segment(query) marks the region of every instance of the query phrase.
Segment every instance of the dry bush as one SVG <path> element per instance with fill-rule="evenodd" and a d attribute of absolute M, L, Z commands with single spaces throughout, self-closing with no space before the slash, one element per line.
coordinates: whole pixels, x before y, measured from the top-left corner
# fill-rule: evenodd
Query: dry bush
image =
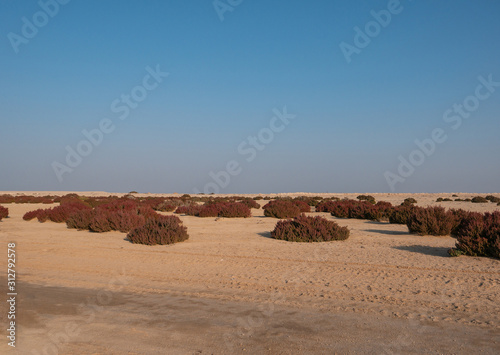
<path fill-rule="evenodd" d="M 399 205 L 401 206 L 396 206 L 392 208 L 392 210 L 389 215 L 389 223 L 394 224 L 402 224 L 406 225 L 407 224 L 409 219 L 415 210 L 420 208 L 422 207 L 417 207 L 413 205 Z"/>
<path fill-rule="evenodd" d="M 7 218 L 9 214 L 9 212 L 8 208 L 6 208 L 2 206 L 0 206 L 0 222 L 3 218 Z"/>
<path fill-rule="evenodd" d="M 485 198 L 481 196 L 476 196 L 472 198 L 471 202 L 474 203 L 485 203 L 489 202 L 488 199 Z"/>
<path fill-rule="evenodd" d="M 251 211 L 247 204 L 236 202 L 234 203 L 229 203 L 223 204 L 221 208 L 219 213 L 219 217 L 232 218 L 246 218 L 251 217 Z"/>
<path fill-rule="evenodd" d="M 456 250 L 450 250 L 449 253 L 454 256 L 462 254 L 474 256 L 487 256 L 500 258 L 500 211 L 494 211 L 496 212 L 483 214 L 471 212 L 467 217 L 463 218 L 460 224 L 454 231 L 454 235 L 457 239 Z"/>
<path fill-rule="evenodd" d="M 403 201 L 402 205 L 409 205 L 416 204 L 417 202 L 417 200 L 413 198 L 407 198 Z"/>
<path fill-rule="evenodd" d="M 357 195 L 357 199 L 361 201 L 366 201 L 375 205 L 376 201 L 374 197 L 370 195 L 359 195 L 358 197 Z"/>
<path fill-rule="evenodd" d="M 452 212 L 448 211 L 441 207 L 429 207 L 425 208 L 416 208 L 408 219 L 407 226 L 410 232 L 421 235 L 428 235 L 441 236 L 450 234 L 456 223 L 456 219 Z"/>
<path fill-rule="evenodd" d="M 485 197 L 485 199 L 493 203 L 500 203 L 500 198 L 492 195 L 489 195 Z"/>
<path fill-rule="evenodd" d="M 202 206 L 195 204 L 188 204 L 190 205 L 179 206 L 175 211 L 176 214 L 183 214 L 193 216 L 198 216 L 199 213 L 202 207 Z"/>
<path fill-rule="evenodd" d="M 237 202 L 239 202 L 244 204 L 250 208 L 259 209 L 261 208 L 260 204 L 255 201 L 254 199 L 248 198 L 244 198 Z"/>
<path fill-rule="evenodd" d="M 339 226 L 336 222 L 328 220 L 319 216 L 312 217 L 301 215 L 292 219 L 284 220 L 278 222 L 274 230 L 271 232 L 271 236 L 276 239 L 297 242 L 326 242 L 336 240 L 346 240 L 349 236 L 349 232 L 348 228 Z"/>
<path fill-rule="evenodd" d="M 281 218 L 279 219 L 286 218 L 290 218 L 297 217 L 301 214 L 300 209 L 295 203 L 291 201 L 281 200 L 273 200 L 263 206 L 264 211 L 264 215 L 268 217 Z"/>
<path fill-rule="evenodd" d="M 151 245 L 162 245 L 185 241 L 189 238 L 186 227 L 182 225 L 181 220 L 175 216 L 159 216 L 158 218 L 149 220 L 142 226 L 131 231 L 127 236 L 131 243 Z"/>

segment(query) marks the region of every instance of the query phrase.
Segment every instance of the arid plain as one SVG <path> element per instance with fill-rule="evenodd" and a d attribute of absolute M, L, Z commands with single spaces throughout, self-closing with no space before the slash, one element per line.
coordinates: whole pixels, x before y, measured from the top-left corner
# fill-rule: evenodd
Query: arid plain
<path fill-rule="evenodd" d="M 120 232 L 96 233 L 67 229 L 64 223 L 25 221 L 21 217 L 28 211 L 52 206 L 37 204 L 3 204 L 10 210 L 9 218 L 0 221 L 0 237 L 4 257 L 0 258 L 4 271 L 7 263 L 7 243 L 16 242 L 18 295 L 17 314 L 17 347 L 11 350 L 5 337 L 0 346 L 0 353 L 37 354 L 289 354 L 304 353 L 327 354 L 496 354 L 500 353 L 500 260 L 483 257 L 450 257 L 446 251 L 456 244 L 452 237 L 410 235 L 406 226 L 372 221 L 334 218 L 328 213 L 307 213 L 322 216 L 350 229 L 348 240 L 323 243 L 295 243 L 271 239 L 270 234 L 278 220 L 264 216 L 262 209 L 252 209 L 252 218 L 204 218 L 180 215 L 189 235 L 188 241 L 166 246 L 150 246 L 133 244 Z M 438 197 L 451 197 L 452 194 L 372 194 L 377 200 L 399 204 L 407 197 L 414 197 L 420 206 L 441 206 L 482 212 L 500 210 L 496 203 L 435 202 Z M 289 196 L 315 195 L 355 199 L 358 194 L 314 194 L 296 193 Z M 7 302 L 2 302 L 2 327 L 7 326 Z M 26 195 L 64 195 L 65 192 L 22 192 Z M 84 196 L 108 196 L 103 192 L 77 192 Z M 5 298 L 7 282 L 4 272 L 0 280 Z M 461 199 L 470 198 L 478 194 L 457 194 Z M 138 194 L 137 196 L 177 196 L 173 195 Z"/>

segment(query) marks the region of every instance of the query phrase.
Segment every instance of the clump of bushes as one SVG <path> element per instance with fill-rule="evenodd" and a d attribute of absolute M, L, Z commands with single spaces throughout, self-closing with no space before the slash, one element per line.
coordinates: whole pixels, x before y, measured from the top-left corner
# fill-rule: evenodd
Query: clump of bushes
<path fill-rule="evenodd" d="M 249 208 L 259 209 L 261 208 L 260 204 L 255 201 L 255 199 L 248 198 L 244 198 L 237 202 L 239 202 L 245 205 Z"/>
<path fill-rule="evenodd" d="M 410 217 L 414 211 L 416 209 L 421 207 L 417 207 L 410 204 L 411 205 L 403 205 L 397 206 L 393 208 L 389 215 L 389 222 L 392 224 L 402 224 L 406 225 L 407 224 Z"/>
<path fill-rule="evenodd" d="M 273 200 L 263 206 L 264 211 L 264 215 L 268 217 L 272 217 L 281 219 L 286 218 L 291 218 L 298 217 L 301 212 L 299 207 L 294 202 L 286 200 Z"/>
<path fill-rule="evenodd" d="M 474 256 L 487 256 L 500 258 L 500 211 L 494 211 L 496 212 L 483 214 L 471 212 L 467 217 L 463 218 L 459 225 L 453 232 L 453 236 L 457 238 L 456 249 L 451 249 L 449 252 L 450 255 L 455 256 L 462 254 Z"/>
<path fill-rule="evenodd" d="M 416 204 L 417 202 L 417 200 L 413 198 L 407 198 L 403 201 L 402 205 L 409 205 Z"/>
<path fill-rule="evenodd" d="M 7 218 L 9 214 L 9 212 L 8 208 L 6 208 L 2 206 L 0 206 L 0 222 L 3 218 Z"/>
<path fill-rule="evenodd" d="M 127 236 L 132 243 L 150 245 L 162 245 L 171 244 L 184 241 L 189 238 L 186 227 L 182 225 L 181 220 L 176 216 L 160 216 L 157 218 L 148 220 L 145 224 L 132 230 Z"/>
<path fill-rule="evenodd" d="M 281 240 L 296 242 L 326 242 L 336 240 L 346 240 L 349 236 L 349 232 L 348 228 L 339 226 L 336 222 L 328 220 L 319 216 L 311 217 L 303 215 L 303 214 L 295 218 L 281 221 L 278 222 L 275 228 L 271 233 L 271 237 Z"/>
<path fill-rule="evenodd" d="M 485 197 L 485 199 L 493 203 L 500 203 L 500 198 L 492 195 L 489 195 Z"/>
<path fill-rule="evenodd" d="M 202 206 L 195 204 L 187 204 L 189 205 L 179 206 L 175 211 L 175 213 L 178 214 L 183 214 L 193 216 L 197 216 L 199 213 L 202 207 Z"/>
<path fill-rule="evenodd" d="M 380 220 L 389 218 L 392 210 L 392 204 L 382 201 L 375 204 L 366 200 L 355 201 L 357 200 L 342 200 L 338 201 L 330 200 L 322 202 L 316 206 L 316 212 L 330 212 L 332 216 L 340 218 L 350 218 L 374 220 Z"/>
<path fill-rule="evenodd" d="M 472 198 L 471 202 L 474 203 L 485 203 L 489 202 L 488 199 L 485 198 L 481 196 L 476 196 Z"/>
<path fill-rule="evenodd" d="M 245 204 L 241 202 L 228 202 L 222 201 L 217 199 L 217 200 L 210 201 L 201 206 L 195 204 L 178 207 L 175 213 L 180 214 L 185 214 L 193 216 L 204 217 L 215 217 L 236 218 L 241 217 L 246 218 L 251 216 L 251 211 L 249 207 Z"/>
<path fill-rule="evenodd" d="M 358 198 L 357 199 L 361 201 L 367 201 L 373 204 L 377 203 L 376 202 L 375 198 L 373 196 L 369 195 L 360 195 L 356 197 Z"/>
<path fill-rule="evenodd" d="M 251 211 L 249 207 L 245 204 L 237 202 L 233 203 L 227 203 L 222 205 L 218 216 L 220 217 L 229 218 L 246 218 L 251 217 Z"/>
<path fill-rule="evenodd" d="M 421 235 L 428 235 L 441 236 L 450 234 L 456 223 L 456 218 L 451 211 L 447 211 L 442 207 L 428 207 L 426 208 L 417 208 L 413 210 L 407 222 L 407 226 L 410 232 Z"/>
<path fill-rule="evenodd" d="M 60 223 L 65 222 L 72 214 L 82 210 L 91 210 L 92 208 L 84 203 L 78 200 L 69 200 L 69 201 L 61 203 L 61 205 L 48 209 L 39 209 L 32 211 L 26 213 L 22 218 L 27 221 L 37 218 L 39 222 L 44 222 L 48 220 L 53 222 Z"/>

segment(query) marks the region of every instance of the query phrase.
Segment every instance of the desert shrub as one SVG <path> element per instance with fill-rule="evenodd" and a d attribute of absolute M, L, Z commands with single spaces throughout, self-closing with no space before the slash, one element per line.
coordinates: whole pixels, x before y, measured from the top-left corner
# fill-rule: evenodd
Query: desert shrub
<path fill-rule="evenodd" d="M 108 218 L 109 224 L 111 229 L 126 233 L 145 224 L 146 218 L 142 215 L 131 212 L 121 211 L 109 213 Z"/>
<path fill-rule="evenodd" d="M 349 232 L 348 228 L 339 226 L 336 222 L 328 220 L 319 216 L 312 217 L 301 215 L 292 219 L 284 220 L 278 222 L 275 228 L 271 233 L 271 236 L 276 239 L 297 242 L 324 242 L 336 240 L 346 240 L 349 236 Z"/>
<path fill-rule="evenodd" d="M 254 199 L 248 198 L 244 198 L 239 201 L 239 202 L 244 204 L 249 208 L 259 209 L 261 208 L 260 204 L 255 201 Z"/>
<path fill-rule="evenodd" d="M 464 200 L 460 198 L 457 198 L 453 201 L 464 201 Z"/>
<path fill-rule="evenodd" d="M 237 218 L 241 217 L 246 218 L 251 217 L 251 211 L 249 207 L 245 204 L 237 202 L 233 203 L 227 203 L 222 205 L 219 213 L 219 217 L 232 218 Z"/>
<path fill-rule="evenodd" d="M 318 196 L 311 197 L 305 196 L 300 196 L 295 198 L 294 197 L 294 201 L 301 201 L 305 203 L 310 206 L 317 206 L 323 198 Z M 311 212 L 309 211 L 304 211 L 307 212 Z"/>
<path fill-rule="evenodd" d="M 6 208 L 2 206 L 0 206 L 0 222 L 3 218 L 7 218 L 9 214 L 9 212 L 8 208 Z"/>
<path fill-rule="evenodd" d="M 68 228 L 72 228 L 80 230 L 89 230 L 90 228 L 90 224 L 94 216 L 95 212 L 94 210 L 81 210 L 79 211 L 74 213 L 70 215 L 66 222 Z"/>
<path fill-rule="evenodd" d="M 91 220 L 90 221 L 88 228 L 91 232 L 102 233 L 112 231 L 113 229 L 111 225 L 111 218 L 112 212 L 105 210 L 95 210 Z"/>
<path fill-rule="evenodd" d="M 49 220 L 53 222 L 60 223 L 65 222 L 72 214 L 81 210 L 89 210 L 92 208 L 78 200 L 71 200 L 71 201 L 67 199 L 65 203 L 63 203 L 59 206 L 53 208 L 45 209 L 39 209 L 32 211 L 26 213 L 23 217 L 24 220 L 28 221 L 36 217 L 40 223 Z"/>
<path fill-rule="evenodd" d="M 127 236 L 131 243 L 151 245 L 162 245 L 185 241 L 189 238 L 186 227 L 182 225 L 181 220 L 175 216 L 159 216 L 158 218 L 149 220 L 142 226 L 132 230 Z"/>
<path fill-rule="evenodd" d="M 256 201 L 259 200 L 263 200 L 263 197 L 261 196 L 257 196 L 252 199 Z"/>
<path fill-rule="evenodd" d="M 439 197 L 441 198 L 437 198 L 436 202 L 442 202 L 443 200 L 443 198 Z"/>
<path fill-rule="evenodd" d="M 339 206 L 338 201 L 329 199 L 328 200 L 324 200 L 319 203 L 316 207 L 316 212 L 327 212 L 331 213 L 335 211 Z M 346 210 L 344 218 L 348 217 L 348 210 Z"/>
<path fill-rule="evenodd" d="M 489 195 L 485 197 L 485 199 L 493 203 L 500 203 L 500 198 L 498 197 L 496 197 L 492 195 Z"/>
<path fill-rule="evenodd" d="M 24 214 L 23 218 L 25 221 L 29 221 L 35 218 L 37 218 L 39 213 L 42 213 L 40 212 L 45 210 L 41 209 L 38 209 L 36 210 L 30 211 Z"/>
<path fill-rule="evenodd" d="M 197 216 L 202 208 L 202 206 L 195 204 L 188 204 L 190 205 L 179 206 L 175 211 L 176 214 L 184 214 L 192 216 Z"/>
<path fill-rule="evenodd" d="M 392 224 L 407 224 L 410 217 L 414 211 L 416 209 L 420 208 L 413 205 L 401 205 L 399 206 L 393 207 L 392 211 L 390 211 L 389 216 L 389 222 Z"/>
<path fill-rule="evenodd" d="M 413 198 L 407 198 L 403 201 L 402 205 L 409 205 L 416 204 L 417 202 L 417 200 Z"/>
<path fill-rule="evenodd" d="M 449 211 L 454 217 L 454 225 L 451 231 L 452 236 L 456 234 L 456 231 L 459 226 L 463 220 L 470 217 L 474 212 L 467 211 L 462 209 L 450 209 Z"/>
<path fill-rule="evenodd" d="M 81 210 L 89 210 L 92 208 L 87 205 L 83 203 L 78 201 L 69 202 L 63 203 L 61 205 L 48 210 L 48 219 L 53 222 L 60 223 L 65 222 L 69 218 L 71 214 Z"/>
<path fill-rule="evenodd" d="M 199 217 L 218 217 L 223 205 L 223 203 L 209 203 L 202 206 L 198 214 Z"/>
<path fill-rule="evenodd" d="M 357 199 L 361 201 L 367 201 L 373 204 L 377 203 L 376 202 L 375 198 L 373 196 L 369 195 L 360 195 L 356 197 L 358 198 Z"/>
<path fill-rule="evenodd" d="M 478 213 L 471 213 L 465 218 L 461 222 L 454 232 L 454 236 L 457 238 L 456 251 L 450 250 L 450 255 L 463 253 L 462 254 L 474 256 L 488 256 L 500 258 L 500 211 L 482 214 Z"/>
<path fill-rule="evenodd" d="M 481 196 L 476 196 L 472 198 L 471 202 L 474 203 L 483 203 L 490 202 L 487 199 Z"/>
<path fill-rule="evenodd" d="M 427 208 L 416 208 L 408 219 L 407 224 L 410 233 L 413 233 L 421 235 L 433 235 L 437 236 L 448 235 L 450 234 L 455 225 L 455 216 L 450 212 L 441 207 L 429 207 Z"/>
<path fill-rule="evenodd" d="M 303 201 L 299 200 L 293 200 L 293 203 L 298 207 L 301 213 L 311 212 L 311 209 L 309 204 Z"/>
<path fill-rule="evenodd" d="M 280 218 L 291 218 L 296 217 L 300 215 L 300 208 L 296 204 L 291 201 L 279 200 L 275 200 L 270 202 L 263 206 L 264 211 L 264 215 L 268 217 Z"/>

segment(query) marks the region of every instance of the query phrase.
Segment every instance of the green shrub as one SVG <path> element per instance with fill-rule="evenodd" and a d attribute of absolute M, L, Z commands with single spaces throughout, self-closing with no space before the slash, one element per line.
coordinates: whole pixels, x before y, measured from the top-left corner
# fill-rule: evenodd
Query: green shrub
<path fill-rule="evenodd" d="M 326 242 L 336 240 L 346 240 L 349 236 L 349 230 L 345 227 L 340 227 L 337 223 L 318 216 L 310 217 L 303 215 L 301 215 L 292 219 L 284 220 L 278 222 L 275 228 L 271 233 L 271 237 L 276 239 L 297 242 Z"/>

